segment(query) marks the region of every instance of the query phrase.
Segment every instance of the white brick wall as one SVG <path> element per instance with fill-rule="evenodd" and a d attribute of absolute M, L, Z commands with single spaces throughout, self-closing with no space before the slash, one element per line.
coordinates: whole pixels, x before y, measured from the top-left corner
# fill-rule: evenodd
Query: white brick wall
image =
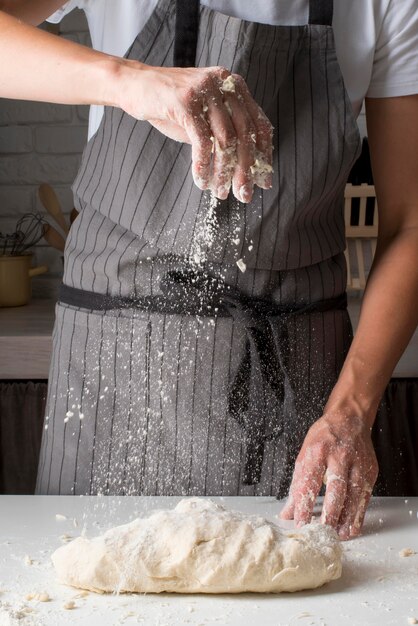
<path fill-rule="evenodd" d="M 38 198 L 37 190 L 40 183 L 45 182 L 50 183 L 56 191 L 64 211 L 68 215 L 72 209 L 73 203 L 70 187 L 78 169 L 81 155 L 87 138 L 88 106 L 69 106 L 0 99 L 0 231 L 7 232 L 14 229 L 15 222 L 22 214 L 33 211 L 45 212 Z M 73 11 L 61 23 L 60 28 L 61 36 L 86 45 L 90 45 L 88 30 L 83 11 Z M 51 274 L 58 275 L 62 270 L 60 253 L 41 243 L 36 250 L 36 262 L 49 264 Z M 360 130 L 365 134 L 365 121 L 363 113 L 359 120 Z"/>
<path fill-rule="evenodd" d="M 13 231 L 17 220 L 24 213 L 36 211 L 46 215 L 38 197 L 38 185 L 46 181 L 54 187 L 64 211 L 68 217 L 73 205 L 73 201 L 70 186 L 78 170 L 81 154 L 87 139 L 88 106 L 69 106 L 0 99 L 0 232 L 8 232 Z M 61 36 L 86 45 L 91 45 L 84 13 L 80 11 L 74 11 L 62 21 L 60 26 Z M 49 247 L 43 242 L 36 248 L 36 262 L 49 265 L 51 275 L 59 275 L 62 271 L 62 263 L 59 252 Z"/>

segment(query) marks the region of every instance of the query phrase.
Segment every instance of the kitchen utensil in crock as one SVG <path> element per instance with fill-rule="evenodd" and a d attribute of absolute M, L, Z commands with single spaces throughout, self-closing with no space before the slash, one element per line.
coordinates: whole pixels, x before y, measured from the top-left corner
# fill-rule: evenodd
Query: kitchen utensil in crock
<path fill-rule="evenodd" d="M 46 222 L 40 214 L 29 213 L 22 216 L 17 222 L 15 233 L 7 234 L 0 233 L 0 255 L 13 256 L 21 256 L 30 248 L 37 244 L 43 236 L 43 227 Z"/>
<path fill-rule="evenodd" d="M 54 220 L 58 226 L 62 229 L 65 234 L 68 234 L 69 228 L 58 199 L 54 190 L 50 185 L 44 183 L 40 185 L 38 192 L 40 200 L 45 208 L 49 214 Z"/>
<path fill-rule="evenodd" d="M 74 207 L 71 211 L 70 216 L 70 223 L 72 224 L 75 220 L 79 214 L 79 213 Z"/>
<path fill-rule="evenodd" d="M 64 251 L 65 244 L 65 240 L 57 230 L 49 224 L 45 224 L 43 230 L 43 236 L 45 240 L 49 243 L 49 245 L 62 252 Z"/>

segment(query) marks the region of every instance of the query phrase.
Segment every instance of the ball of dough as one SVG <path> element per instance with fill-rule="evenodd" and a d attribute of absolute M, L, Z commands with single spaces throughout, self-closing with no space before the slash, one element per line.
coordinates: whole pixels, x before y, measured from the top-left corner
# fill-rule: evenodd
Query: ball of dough
<path fill-rule="evenodd" d="M 313 523 L 294 531 L 285 531 L 263 518 L 228 510 L 210 500 L 196 498 L 182 499 L 174 509 L 153 512 L 149 516 L 109 530 L 101 536 L 91 539 L 80 537 L 56 550 L 52 558 L 59 579 L 63 583 L 92 591 L 158 593 L 163 592 L 194 593 L 289 592 L 318 587 L 329 581 L 340 577 L 342 551 L 337 534 L 330 527 Z"/>

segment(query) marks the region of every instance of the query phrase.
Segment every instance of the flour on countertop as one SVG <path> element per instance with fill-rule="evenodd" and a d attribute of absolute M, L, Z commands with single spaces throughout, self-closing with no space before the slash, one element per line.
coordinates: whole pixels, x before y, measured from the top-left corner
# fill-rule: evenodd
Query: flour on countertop
<path fill-rule="evenodd" d="M 41 623 L 33 616 L 34 610 L 21 602 L 17 607 L 7 602 L 0 601 L 0 626 L 40 626 Z"/>
<path fill-rule="evenodd" d="M 403 549 L 399 551 L 399 556 L 402 557 L 408 557 L 413 556 L 417 553 L 411 548 L 403 548 Z"/>
<path fill-rule="evenodd" d="M 63 606 L 63 609 L 68 610 L 72 610 L 76 608 L 76 605 L 74 601 L 70 600 L 71 601 L 67 601 Z"/>
<path fill-rule="evenodd" d="M 51 598 L 47 592 L 43 591 L 41 592 L 34 592 L 27 594 L 26 599 L 28 601 L 32 601 L 32 600 L 40 602 L 50 602 Z"/>

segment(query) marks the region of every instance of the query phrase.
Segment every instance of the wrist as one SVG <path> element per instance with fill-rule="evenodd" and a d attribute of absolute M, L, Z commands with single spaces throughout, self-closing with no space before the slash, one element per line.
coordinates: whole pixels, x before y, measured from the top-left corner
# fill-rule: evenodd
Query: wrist
<path fill-rule="evenodd" d="M 375 420 L 377 411 L 383 391 L 385 387 L 385 383 L 380 376 L 370 373 L 367 365 L 362 359 L 351 357 L 346 360 L 339 378 L 329 398 L 325 408 L 324 413 L 331 415 L 341 416 L 342 419 L 348 419 L 356 417 L 366 424 L 371 428 Z"/>
<path fill-rule="evenodd" d="M 126 110 L 126 104 L 130 97 L 133 81 L 135 84 L 135 96 L 138 102 L 145 101 L 142 93 L 143 89 L 140 81 L 138 81 L 138 72 L 144 72 L 147 66 L 139 62 L 117 57 L 109 56 L 106 61 L 104 75 L 103 79 L 102 102 L 105 106 L 112 106 Z"/>
<path fill-rule="evenodd" d="M 332 392 L 324 409 L 324 416 L 328 420 L 340 422 L 349 422 L 353 421 L 360 422 L 368 428 L 372 429 L 376 416 L 377 408 L 371 406 L 361 398 L 354 394 L 346 393 Z"/>

